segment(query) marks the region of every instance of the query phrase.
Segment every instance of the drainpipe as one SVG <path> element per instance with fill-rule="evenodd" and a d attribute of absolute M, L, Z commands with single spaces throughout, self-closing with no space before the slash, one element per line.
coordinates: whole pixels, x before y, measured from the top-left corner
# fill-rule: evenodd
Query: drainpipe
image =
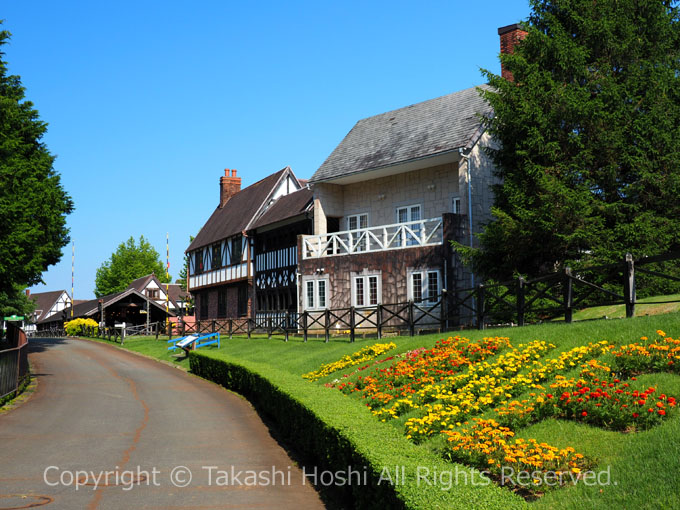
<path fill-rule="evenodd" d="M 469 246 L 472 250 L 473 246 L 473 233 L 472 210 L 472 194 L 471 173 L 470 150 L 466 154 L 463 149 L 459 149 L 459 154 L 466 162 L 467 185 L 468 197 L 468 210 L 469 236 Z M 474 288 L 474 273 L 471 272 L 471 288 Z"/>

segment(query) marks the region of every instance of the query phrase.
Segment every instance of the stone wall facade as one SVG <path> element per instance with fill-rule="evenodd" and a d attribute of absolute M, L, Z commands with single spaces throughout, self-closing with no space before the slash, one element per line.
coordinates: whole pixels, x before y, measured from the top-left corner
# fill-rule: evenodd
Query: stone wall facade
<path fill-rule="evenodd" d="M 464 273 L 459 274 L 456 257 L 449 241 L 466 239 L 466 216 L 447 213 L 443 215 L 444 242 L 440 245 L 423 247 L 413 247 L 391 250 L 307 259 L 302 259 L 302 235 L 298 239 L 298 269 L 300 277 L 299 310 L 305 310 L 305 286 L 307 281 L 323 279 L 327 280 L 328 290 L 328 298 L 327 309 L 346 308 L 352 305 L 352 277 L 360 275 L 380 275 L 381 299 L 382 304 L 404 303 L 408 301 L 408 276 L 412 271 L 423 270 L 437 270 L 440 274 L 440 289 L 445 289 L 449 292 L 461 284 Z"/>

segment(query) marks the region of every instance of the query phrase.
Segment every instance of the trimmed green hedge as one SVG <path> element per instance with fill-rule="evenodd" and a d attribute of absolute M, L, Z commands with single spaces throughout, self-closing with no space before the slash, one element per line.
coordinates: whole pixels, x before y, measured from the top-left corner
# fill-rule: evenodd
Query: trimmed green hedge
<path fill-rule="evenodd" d="M 354 508 L 443 509 L 525 509 L 529 506 L 523 499 L 491 483 L 484 486 L 462 483 L 466 475 L 470 478 L 470 470 L 462 465 L 448 463 L 427 449 L 413 445 L 397 429 L 374 418 L 367 407 L 341 393 L 307 381 L 296 375 L 279 371 L 258 363 L 237 361 L 220 352 L 202 352 L 190 351 L 190 364 L 192 372 L 245 396 L 259 409 L 274 420 L 278 432 L 300 453 L 314 462 L 320 472 L 325 470 L 346 473 L 349 467 L 361 473 L 362 485 L 355 484 L 344 486 L 353 501 Z M 380 476 L 388 471 L 393 478 L 397 466 L 406 473 L 405 479 L 394 485 Z M 367 473 L 367 483 L 363 484 L 363 472 Z"/>

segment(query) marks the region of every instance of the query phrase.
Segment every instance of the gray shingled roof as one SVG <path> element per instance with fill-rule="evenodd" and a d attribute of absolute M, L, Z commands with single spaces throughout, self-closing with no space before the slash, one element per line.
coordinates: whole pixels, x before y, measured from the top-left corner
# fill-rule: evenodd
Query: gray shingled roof
<path fill-rule="evenodd" d="M 491 111 L 490 106 L 481 98 L 476 86 L 468 89 L 360 120 L 346 136 L 311 178 L 311 182 L 330 180 L 356 173 L 448 152 L 460 148 L 466 148 L 473 142 L 481 127 L 479 115 L 488 115 Z M 483 85 L 478 88 L 485 89 L 489 86 Z"/>

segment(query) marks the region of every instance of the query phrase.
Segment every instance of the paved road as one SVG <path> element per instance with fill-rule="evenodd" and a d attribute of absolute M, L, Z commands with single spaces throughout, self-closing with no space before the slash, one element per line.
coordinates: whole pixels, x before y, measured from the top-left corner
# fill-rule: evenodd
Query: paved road
<path fill-rule="evenodd" d="M 0 508 L 32 508 L 43 502 L 45 509 L 182 509 L 279 508 L 304 509 L 323 508 L 321 500 L 309 483 L 303 484 L 303 473 L 271 437 L 267 429 L 246 401 L 213 384 L 166 365 L 105 345 L 84 340 L 32 340 L 31 364 L 38 378 L 38 390 L 32 398 L 16 409 L 0 416 Z M 185 488 L 175 486 L 187 483 L 189 470 L 193 478 Z"/>

